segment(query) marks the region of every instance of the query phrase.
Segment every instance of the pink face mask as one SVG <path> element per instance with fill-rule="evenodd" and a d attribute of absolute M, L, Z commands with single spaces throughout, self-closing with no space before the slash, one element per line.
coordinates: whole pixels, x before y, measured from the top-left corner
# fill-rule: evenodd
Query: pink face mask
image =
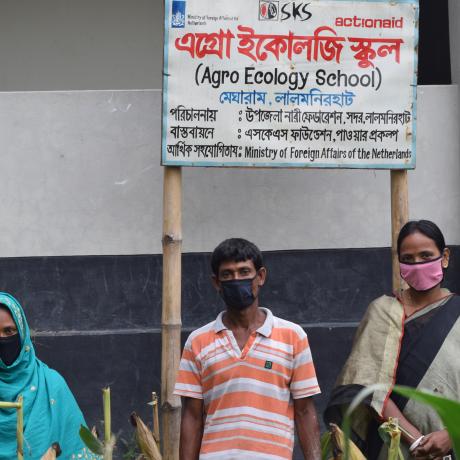
<path fill-rule="evenodd" d="M 443 278 L 442 261 L 442 256 L 431 261 L 409 264 L 400 262 L 400 272 L 401 276 L 411 287 L 417 291 L 425 291 L 432 288 L 441 282 Z"/>

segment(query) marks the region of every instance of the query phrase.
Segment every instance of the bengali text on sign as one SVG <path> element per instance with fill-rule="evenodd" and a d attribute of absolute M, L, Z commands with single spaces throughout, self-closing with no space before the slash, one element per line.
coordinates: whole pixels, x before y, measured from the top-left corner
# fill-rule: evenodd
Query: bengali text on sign
<path fill-rule="evenodd" d="M 263 0 L 233 0 L 229 3 L 211 0 L 166 0 L 162 164 L 192 166 L 376 168 L 406 169 L 415 167 L 416 58 L 418 2 L 409 0 L 399 2 L 328 0 L 311 2 Z"/>

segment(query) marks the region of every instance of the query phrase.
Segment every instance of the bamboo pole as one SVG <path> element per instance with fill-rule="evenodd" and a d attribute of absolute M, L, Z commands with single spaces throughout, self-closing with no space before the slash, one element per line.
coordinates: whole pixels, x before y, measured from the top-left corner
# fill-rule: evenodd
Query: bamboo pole
<path fill-rule="evenodd" d="M 181 250 L 182 246 L 181 211 L 182 180 L 181 179 L 181 167 L 164 167 L 163 213 L 163 298 L 162 321 L 162 382 L 161 393 L 163 456 L 163 460 L 178 460 L 179 456 L 180 421 L 180 397 L 173 395 L 175 381 L 180 359 L 181 309 Z"/>
<path fill-rule="evenodd" d="M 403 225 L 408 221 L 409 215 L 408 192 L 408 185 L 407 170 L 391 170 L 391 216 L 392 238 L 392 286 L 394 291 L 397 291 L 403 288 L 406 284 L 401 280 L 397 250 L 397 240 L 399 232 Z"/>

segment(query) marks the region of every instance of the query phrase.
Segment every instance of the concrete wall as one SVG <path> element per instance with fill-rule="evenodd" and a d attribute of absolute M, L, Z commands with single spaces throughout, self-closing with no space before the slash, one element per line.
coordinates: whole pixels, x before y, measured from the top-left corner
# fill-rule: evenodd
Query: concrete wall
<path fill-rule="evenodd" d="M 2 141 L 0 163 L 3 180 L 3 196 L 0 202 L 0 257 L 83 255 L 144 254 L 161 253 L 162 168 L 160 164 L 160 109 L 161 93 L 157 91 L 94 91 L 88 92 L 0 93 L 0 137 Z M 184 169 L 184 252 L 208 252 L 225 237 L 243 235 L 257 242 L 263 250 L 375 247 L 390 246 L 389 172 L 385 171 L 257 170 L 189 169 Z M 417 170 L 409 172 L 410 192 L 410 217 L 415 218 L 428 217 L 439 223 L 450 244 L 460 244 L 460 178 L 458 86 L 418 87 Z"/>
<path fill-rule="evenodd" d="M 122 430 L 120 438 L 128 439 L 132 431 L 126 417 L 133 408 L 146 417 L 149 410 L 145 403 L 151 391 L 160 389 L 161 311 L 161 235 L 162 169 L 160 165 L 160 123 L 162 39 L 162 0 L 1 0 L 0 5 L 0 167 L 2 174 L 0 209 L 0 289 L 14 293 L 24 305 L 33 331 L 38 355 L 66 377 L 90 424 L 100 419 L 101 409 L 95 402 L 101 386 L 112 385 L 114 428 Z M 349 349 L 354 330 L 369 300 L 391 290 L 389 173 L 384 171 L 316 171 L 184 169 L 184 243 L 182 305 L 184 334 L 214 318 L 222 306 L 209 281 L 208 252 L 226 236 L 241 235 L 253 240 L 265 251 L 270 276 L 262 295 L 262 303 L 273 308 L 274 313 L 300 323 L 308 331 L 323 393 L 316 401 L 321 411 Z M 453 249 L 452 263 L 446 277 L 446 286 L 460 292 L 460 193 L 459 86 L 418 87 L 417 170 L 409 173 L 411 218 L 430 218 L 439 223 Z M 453 81 L 460 83 L 459 0 L 450 0 L 450 17 Z M 106 365 L 116 357 L 116 365 Z"/>
<path fill-rule="evenodd" d="M 2 61 L 0 72 L 0 91 L 83 90 L 114 89 L 132 89 L 161 88 L 161 80 L 163 9 L 163 0 L 39 0 L 1 0 L 0 5 L 0 54 Z M 448 0 L 450 25 L 452 72 L 452 81 L 459 84 L 460 74 L 460 8 L 458 0 Z M 427 6 L 429 0 L 423 0 Z"/>
<path fill-rule="evenodd" d="M 0 55 L 2 62 L 0 70 L 0 91 L 114 89 L 161 88 L 161 73 L 163 29 L 163 0 L 1 0 L 0 5 Z"/>

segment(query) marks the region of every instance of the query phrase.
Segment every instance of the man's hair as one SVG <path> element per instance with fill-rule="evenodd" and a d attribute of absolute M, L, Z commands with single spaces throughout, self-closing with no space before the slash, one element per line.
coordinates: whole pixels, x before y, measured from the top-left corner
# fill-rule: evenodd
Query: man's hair
<path fill-rule="evenodd" d="M 398 237 L 397 244 L 397 252 L 399 257 L 402 243 L 405 238 L 410 235 L 417 232 L 422 234 L 433 240 L 440 252 L 442 254 L 446 246 L 444 237 L 441 231 L 437 225 L 433 222 L 428 220 L 420 220 L 416 221 L 410 221 L 405 224 L 401 229 Z"/>
<path fill-rule="evenodd" d="M 256 245 L 242 238 L 231 238 L 225 240 L 218 245 L 214 250 L 211 257 L 211 265 L 212 271 L 217 277 L 220 265 L 225 262 L 242 262 L 248 260 L 252 261 L 257 271 L 263 266 L 262 254 Z"/>

